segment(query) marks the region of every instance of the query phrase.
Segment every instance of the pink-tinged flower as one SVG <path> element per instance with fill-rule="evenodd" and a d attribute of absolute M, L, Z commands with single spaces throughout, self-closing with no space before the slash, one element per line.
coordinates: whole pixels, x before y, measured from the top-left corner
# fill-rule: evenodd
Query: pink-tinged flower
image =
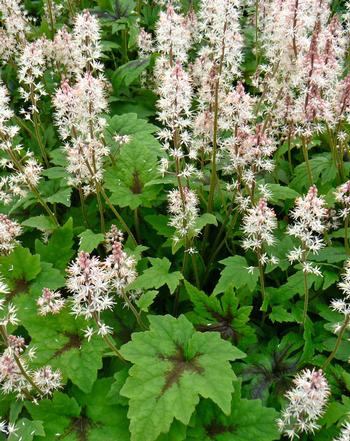
<path fill-rule="evenodd" d="M 21 2 L 17 0 L 1 0 L 0 5 L 1 19 L 3 27 L 0 32 L 0 40 L 1 44 L 0 49 L 0 58 L 6 62 L 9 58 L 14 57 L 26 42 L 26 35 L 30 28 L 26 10 Z"/>
<path fill-rule="evenodd" d="M 268 207 L 266 199 L 260 199 L 256 206 L 247 209 L 243 217 L 242 226 L 245 237 L 243 241 L 243 247 L 246 249 L 251 249 L 261 254 L 261 253 L 265 246 L 272 246 L 275 242 L 274 231 L 277 227 L 277 221 L 275 213 L 273 209 Z"/>
<path fill-rule="evenodd" d="M 75 44 L 79 49 L 79 56 L 76 61 L 80 68 L 88 71 L 92 70 L 99 71 L 103 69 L 102 64 L 98 61 L 102 53 L 102 49 L 100 39 L 100 27 L 97 17 L 91 14 L 86 9 L 83 13 L 76 15 L 74 24 L 73 33 Z"/>
<path fill-rule="evenodd" d="M 110 231 L 106 235 L 107 249 L 112 251 L 106 258 L 104 263 L 109 275 L 110 288 L 116 291 L 118 295 L 122 295 L 124 290 L 136 279 L 137 275 L 136 266 L 136 262 L 134 258 L 126 253 L 123 249 L 123 234 L 113 225 Z"/>
<path fill-rule="evenodd" d="M 54 370 L 49 366 L 45 366 L 34 371 L 33 376 L 34 383 L 39 387 L 44 395 L 50 395 L 53 391 L 58 389 L 62 387 L 62 376 L 60 370 Z"/>
<path fill-rule="evenodd" d="M 334 193 L 336 201 L 340 204 L 341 204 L 343 208 L 340 212 L 340 216 L 344 218 L 345 219 L 350 213 L 350 181 L 345 182 L 345 183 L 338 187 Z"/>
<path fill-rule="evenodd" d="M 319 428 L 317 422 L 324 413 L 330 392 L 328 384 L 322 370 L 312 370 L 306 369 L 297 375 L 293 382 L 295 386 L 290 390 L 285 395 L 289 402 L 287 406 L 282 412 L 281 417 L 277 422 L 280 431 L 291 439 L 298 438 L 300 433 L 312 433 Z"/>
<path fill-rule="evenodd" d="M 62 139 L 68 140 L 64 148 L 67 155 L 67 170 L 70 175 L 69 181 L 73 186 L 84 185 L 86 193 L 93 190 L 96 183 L 102 180 L 103 176 L 103 161 L 110 151 L 103 141 L 103 130 L 107 121 L 102 116 L 102 112 L 106 110 L 107 104 L 104 88 L 105 88 L 105 82 L 101 77 L 97 78 L 93 77 L 89 72 L 80 77 L 76 84 L 72 88 L 67 81 L 63 81 L 54 98 L 55 114 L 55 121 Z"/>
<path fill-rule="evenodd" d="M 160 12 L 159 19 L 157 23 L 156 32 L 157 50 L 170 61 L 175 61 L 186 62 L 188 55 L 188 51 L 191 44 L 191 32 L 187 24 L 187 22 L 184 16 L 175 11 L 172 5 L 168 5 L 166 12 Z"/>
<path fill-rule="evenodd" d="M 19 242 L 17 241 L 17 237 L 22 234 L 22 229 L 20 225 L 15 221 L 11 220 L 8 216 L 4 214 L 0 214 L 0 254 L 7 254 L 11 252 Z"/>
<path fill-rule="evenodd" d="M 37 300 L 37 304 L 40 315 L 55 314 L 59 313 L 64 306 L 66 301 L 62 297 L 60 291 L 53 291 L 47 288 L 43 288 L 42 294 Z"/>
<path fill-rule="evenodd" d="M 104 264 L 95 256 L 90 257 L 88 253 L 81 251 L 76 259 L 67 269 L 68 278 L 67 281 L 67 287 L 73 296 L 72 301 L 73 301 L 72 310 L 73 314 L 77 316 L 82 316 L 87 319 L 98 316 L 103 310 L 112 309 L 114 302 L 112 298 L 108 293 L 110 288 L 109 284 L 110 276 L 108 271 Z"/>

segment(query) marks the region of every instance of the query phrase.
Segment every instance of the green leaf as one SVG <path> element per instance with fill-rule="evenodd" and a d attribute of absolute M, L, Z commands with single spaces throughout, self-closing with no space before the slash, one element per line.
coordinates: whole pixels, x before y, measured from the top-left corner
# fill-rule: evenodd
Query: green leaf
<path fill-rule="evenodd" d="M 46 176 L 50 179 L 66 179 L 68 176 L 68 174 L 65 168 L 63 167 L 52 167 L 48 169 L 42 171 L 42 175 Z"/>
<path fill-rule="evenodd" d="M 89 393 L 97 377 L 98 370 L 102 368 L 102 357 L 107 348 L 103 340 L 97 336 L 92 337 L 90 341 L 83 337 L 82 332 L 86 327 L 86 321 L 81 318 L 74 318 L 68 309 L 64 309 L 57 315 L 39 316 L 37 312 L 35 293 L 31 290 L 31 296 L 21 295 L 15 298 L 14 303 L 18 309 L 18 317 L 29 333 L 31 337 L 31 345 L 36 346 L 36 357 L 33 361 L 33 365 L 41 366 L 49 363 L 52 367 L 61 371 L 64 381 L 68 378 L 82 390 Z"/>
<path fill-rule="evenodd" d="M 17 431 L 9 436 L 8 441 L 32 441 L 34 438 L 34 436 L 39 436 L 44 438 L 45 434 L 42 421 L 33 421 L 26 418 L 22 418 L 16 422 Z"/>
<path fill-rule="evenodd" d="M 63 226 L 54 231 L 47 245 L 36 239 L 35 246 L 36 252 L 41 255 L 41 260 L 47 262 L 52 263 L 54 267 L 63 270 L 66 268 L 67 264 L 73 255 L 74 253 L 72 249 L 73 243 L 73 222 L 70 218 Z"/>
<path fill-rule="evenodd" d="M 158 156 L 160 153 L 160 147 L 158 142 L 151 134 L 133 134 L 130 142 L 122 146 L 116 165 L 107 169 L 105 173 L 105 187 L 112 192 L 111 201 L 121 207 L 129 207 L 134 210 L 141 205 L 150 206 L 152 201 L 157 197 L 161 187 L 158 185 L 147 186 L 146 184 L 159 176 L 158 165 Z"/>
<path fill-rule="evenodd" d="M 272 307 L 272 311 L 269 313 L 269 317 L 272 322 L 276 322 L 280 323 L 285 322 L 294 322 L 296 321 L 293 315 L 289 312 L 281 305 L 277 305 Z"/>
<path fill-rule="evenodd" d="M 53 230 L 57 227 L 56 226 L 53 222 L 48 216 L 41 215 L 37 216 L 31 217 L 23 221 L 22 220 L 22 225 L 25 226 L 35 228 L 41 231 L 48 231 Z"/>
<path fill-rule="evenodd" d="M 247 324 L 249 321 L 249 316 L 252 310 L 252 306 L 239 306 L 239 300 L 232 290 L 228 290 L 222 297 L 212 295 L 208 296 L 204 293 L 186 281 L 185 282 L 186 290 L 194 306 L 194 310 L 186 314 L 198 331 L 218 331 L 224 339 L 229 339 L 235 344 L 240 346 L 254 343 L 256 339 L 253 329 Z"/>
<path fill-rule="evenodd" d="M 149 65 L 150 59 L 133 60 L 119 67 L 114 73 L 112 78 L 112 82 L 114 90 L 118 92 L 120 88 L 124 85 L 128 87 L 129 86 L 138 79 L 141 74 Z"/>
<path fill-rule="evenodd" d="M 292 189 L 287 186 L 283 186 L 279 184 L 272 184 L 268 183 L 270 184 L 266 184 L 267 188 L 271 191 L 272 195 L 269 199 L 272 203 L 275 203 L 279 201 L 283 201 L 287 199 L 296 199 L 299 195 L 300 197 L 299 193 Z"/>
<path fill-rule="evenodd" d="M 257 441 L 271 441 L 280 439 L 280 435 L 277 429 L 276 422 L 278 415 L 274 408 L 268 408 L 263 406 L 260 400 L 250 400 L 240 398 L 239 391 L 239 386 L 234 385 L 238 389 L 235 393 L 232 402 L 232 408 L 229 416 L 222 415 L 214 406 L 206 402 L 200 404 L 196 417 L 197 425 L 193 428 L 189 426 L 186 441 Z"/>
<path fill-rule="evenodd" d="M 198 218 L 194 227 L 194 229 L 199 230 L 201 230 L 204 226 L 208 225 L 208 224 L 217 226 L 217 221 L 216 216 L 210 213 L 205 213 L 198 217 Z"/>
<path fill-rule="evenodd" d="M 171 263 L 166 257 L 161 258 L 149 258 L 152 265 L 152 267 L 145 270 L 130 286 L 131 289 L 148 289 L 155 288 L 157 289 L 166 284 L 168 287 L 171 293 L 173 293 L 181 280 L 184 278 L 180 271 L 170 272 L 169 271 Z"/>
<path fill-rule="evenodd" d="M 72 189 L 71 187 L 67 187 L 65 188 L 60 190 L 51 196 L 46 198 L 46 201 L 53 204 L 56 203 L 60 203 L 66 206 L 66 207 L 70 207 L 71 205 L 71 197 Z"/>
<path fill-rule="evenodd" d="M 32 280 L 39 274 L 41 270 L 40 261 L 40 256 L 36 254 L 37 255 L 32 255 L 28 249 L 18 246 L 14 250 L 9 256 L 0 256 L 0 272 L 6 279 L 16 281 L 25 281 L 27 282 Z"/>
<path fill-rule="evenodd" d="M 114 115 L 112 118 L 108 119 L 106 134 L 112 135 L 116 133 L 123 135 L 129 135 L 134 136 L 138 134 L 142 136 L 154 134 L 158 129 L 155 125 L 148 123 L 146 120 L 138 118 L 137 113 L 127 113 L 129 114 L 118 115 Z"/>
<path fill-rule="evenodd" d="M 314 181 L 315 182 L 319 181 L 323 184 L 331 182 L 335 179 L 337 173 L 337 169 L 331 156 L 329 153 L 321 153 L 323 154 L 314 155 L 309 161 L 309 163 Z M 290 186 L 297 189 L 299 191 L 301 191 L 309 186 L 307 178 L 307 166 L 305 162 L 304 162 L 295 168 L 295 177 L 291 183 Z"/>
<path fill-rule="evenodd" d="M 79 403 L 84 408 L 84 415 L 86 426 L 85 437 L 86 441 L 114 441 L 112 440 L 128 441 L 130 437 L 128 429 L 127 408 L 121 405 L 117 405 L 113 399 L 106 399 L 112 386 L 113 378 L 103 378 L 96 381 L 90 393 L 86 395 L 81 393 L 80 391 L 76 391 L 76 396 Z"/>
<path fill-rule="evenodd" d="M 57 439 L 57 436 L 63 435 L 70 425 L 73 417 L 77 418 L 80 413 L 80 407 L 74 398 L 69 397 L 63 393 L 59 392 L 55 392 L 52 399 L 46 399 L 39 401 L 39 404 L 35 404 L 26 400 L 25 405 L 32 418 L 35 420 L 43 421 L 46 438 L 48 440 L 52 440 Z"/>
<path fill-rule="evenodd" d="M 247 287 L 250 291 L 254 290 L 257 284 L 258 278 L 258 272 L 254 270 L 253 274 L 250 274 L 247 269 L 248 265 L 244 257 L 236 255 L 225 259 L 220 261 L 226 267 L 222 270 L 219 281 L 216 286 L 214 290 L 213 294 L 216 294 L 224 292 L 228 289 L 232 288 L 236 288 Z"/>
<path fill-rule="evenodd" d="M 158 214 L 156 215 L 149 215 L 145 216 L 145 220 L 156 230 L 159 235 L 166 237 L 172 237 L 174 235 L 175 229 L 167 224 L 169 224 L 169 217 L 164 215 Z"/>
<path fill-rule="evenodd" d="M 158 291 L 154 290 L 150 290 L 152 291 L 147 291 L 141 295 L 141 296 L 136 302 L 137 306 L 139 307 L 141 311 L 147 312 L 149 309 L 158 293 Z"/>
<path fill-rule="evenodd" d="M 79 250 L 77 251 L 84 251 L 90 253 L 95 249 L 99 246 L 98 245 L 104 241 L 104 235 L 101 233 L 95 233 L 89 229 L 87 229 L 82 233 L 77 236 L 80 238 Z"/>
<path fill-rule="evenodd" d="M 243 353 L 215 333 L 200 333 L 195 331 L 191 323 L 183 316 L 176 318 L 168 316 L 149 316 L 150 330 L 132 334 L 132 340 L 121 348 L 122 355 L 135 365 L 129 370 L 129 376 L 120 393 L 129 398 L 129 412 L 131 441 L 153 441 L 162 433 L 167 433 L 174 418 L 187 425 L 200 397 L 209 398 L 219 406 L 225 414 L 229 414 L 231 406 L 231 397 L 235 375 L 231 368 L 229 361 L 244 357 Z"/>

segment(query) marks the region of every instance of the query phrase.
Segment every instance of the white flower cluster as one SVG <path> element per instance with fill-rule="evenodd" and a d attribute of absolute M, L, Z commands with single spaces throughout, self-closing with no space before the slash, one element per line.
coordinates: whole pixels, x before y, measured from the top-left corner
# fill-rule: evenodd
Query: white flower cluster
<path fill-rule="evenodd" d="M 345 318 L 349 316 L 350 312 L 350 260 L 347 260 L 345 264 L 345 271 L 341 277 L 342 280 L 338 284 L 339 289 L 341 290 L 344 296 L 342 299 L 336 299 L 332 300 L 331 304 L 331 308 L 335 311 L 344 314 Z M 340 324 L 336 326 L 335 332 L 339 331 L 342 325 Z"/>
<path fill-rule="evenodd" d="M 295 386 L 285 394 L 289 402 L 288 406 L 282 411 L 281 418 L 277 421 L 279 430 L 291 439 L 299 438 L 299 434 L 313 432 L 319 428 L 317 421 L 324 413 L 330 392 L 328 384 L 322 370 L 312 370 L 306 369 L 297 375 L 293 382 Z"/>
<path fill-rule="evenodd" d="M 26 10 L 24 9 L 23 2 L 16 0 L 0 0 L 0 7 L 2 27 L 0 30 L 0 59 L 6 63 L 10 58 L 15 56 L 21 48 L 26 43 L 26 35 L 29 30 L 29 21 Z"/>
<path fill-rule="evenodd" d="M 275 213 L 273 209 L 268 207 L 266 199 L 261 198 L 256 205 L 246 210 L 242 220 L 242 227 L 245 238 L 243 241 L 243 249 L 251 249 L 257 253 L 259 257 L 263 257 L 262 253 L 265 246 L 272 246 L 275 242 L 274 231 L 277 227 L 277 221 Z M 267 256 L 264 255 L 264 264 L 266 263 Z M 276 262 L 276 258 L 272 258 L 273 262 Z"/>
<path fill-rule="evenodd" d="M 297 238 L 301 241 L 302 246 L 294 248 L 288 255 L 290 262 L 298 261 L 302 263 L 304 272 L 317 275 L 321 275 L 319 268 L 306 261 L 308 256 L 309 252 L 316 253 L 325 246 L 322 236 L 326 228 L 327 211 L 324 198 L 318 196 L 318 191 L 316 186 L 311 186 L 308 192 L 305 196 L 296 198 L 295 207 L 291 213 L 294 223 L 288 226 L 287 230 L 288 234 Z"/>
<path fill-rule="evenodd" d="M 93 319 L 97 328 L 97 334 L 103 336 L 112 332 L 112 329 L 101 320 L 101 313 L 106 310 L 111 310 L 115 304 L 115 301 L 111 294 L 114 290 L 122 299 L 126 295 L 125 291 L 129 284 L 133 282 L 138 274 L 135 269 L 136 261 L 124 251 L 122 246 L 123 234 L 113 225 L 109 233 L 107 233 L 106 238 L 107 250 L 112 252 L 102 262 L 97 256 L 91 256 L 85 252 L 80 252 L 77 258 L 67 269 L 68 278 L 66 284 L 69 291 L 73 294 L 72 303 L 72 313 L 77 316 L 82 316 L 87 320 Z M 92 326 L 86 329 L 85 335 L 90 339 L 96 332 Z"/>
<path fill-rule="evenodd" d="M 36 161 L 32 152 L 24 152 L 22 146 L 16 143 L 15 139 L 19 129 L 17 126 L 10 124 L 10 120 L 14 115 L 9 106 L 9 97 L 6 87 L 0 83 L 0 149 L 4 151 L 6 155 L 0 161 L 1 166 L 12 173 L 5 175 L 0 178 L 0 201 L 6 204 L 10 203 L 15 198 L 22 198 L 26 196 L 29 188 L 35 188 L 38 184 L 42 168 L 40 164 Z"/>
<path fill-rule="evenodd" d="M 345 219 L 350 213 L 350 181 L 347 181 L 336 189 L 335 194 L 334 192 L 336 201 L 342 205 L 344 208 L 340 211 L 339 215 Z"/>
<path fill-rule="evenodd" d="M 11 220 L 8 216 L 4 214 L 0 214 L 0 254 L 7 254 L 11 252 L 15 247 L 19 243 L 16 238 L 22 233 L 22 229 L 20 225 L 15 221 Z"/>
<path fill-rule="evenodd" d="M 62 297 L 60 291 L 53 291 L 48 288 L 43 288 L 41 296 L 37 299 L 37 303 L 39 314 L 44 316 L 48 314 L 55 314 L 59 313 L 64 306 L 66 301 Z"/>
<path fill-rule="evenodd" d="M 75 49 L 68 55 L 68 50 L 66 60 L 61 62 L 68 68 L 71 63 L 76 63 L 75 52 L 78 56 L 78 72 L 73 72 L 76 77 L 76 82 L 71 86 L 67 79 L 63 80 L 53 99 L 55 110 L 55 122 L 62 139 L 66 141 L 65 150 L 68 162 L 67 169 L 70 175 L 69 183 L 74 186 L 82 186 L 85 194 L 96 191 L 96 184 L 102 180 L 103 172 L 103 159 L 108 155 L 109 151 L 103 140 L 103 130 L 107 121 L 101 114 L 108 109 L 105 94 L 106 81 L 99 72 L 103 69 L 97 58 L 101 55 L 99 28 L 98 20 L 87 11 L 76 18 L 73 37 L 68 37 L 67 33 L 62 35 L 71 45 Z M 63 51 L 61 56 L 65 58 Z"/>
<path fill-rule="evenodd" d="M 2 392 L 6 394 L 15 393 L 18 398 L 22 399 L 26 399 L 30 398 L 34 400 L 49 395 L 55 390 L 61 387 L 61 374 L 59 370 L 54 371 L 50 366 L 34 369 L 29 368 L 30 363 L 35 357 L 35 348 L 28 348 L 24 338 L 19 336 L 8 334 L 7 325 L 18 325 L 19 323 L 15 306 L 9 303 L 7 305 L 3 297 L 0 301 L 0 335 L 5 346 L 4 350 L 0 356 L 0 382 Z M 2 294 L 8 293 L 8 287 L 1 281 L 0 290 Z"/>
<path fill-rule="evenodd" d="M 176 230 L 173 240 L 177 242 L 185 237 L 191 232 L 194 236 L 199 232 L 194 229 L 199 212 L 198 207 L 198 201 L 196 193 L 184 186 L 182 189 L 174 189 L 169 192 L 168 197 L 168 209 L 171 217 L 169 225 L 175 228 Z"/>

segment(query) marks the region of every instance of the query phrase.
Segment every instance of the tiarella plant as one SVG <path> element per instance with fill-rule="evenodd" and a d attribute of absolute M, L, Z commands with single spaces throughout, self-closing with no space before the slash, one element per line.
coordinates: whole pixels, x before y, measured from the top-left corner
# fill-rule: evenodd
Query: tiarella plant
<path fill-rule="evenodd" d="M 294 439 L 305 441 L 350 441 L 350 259 L 349 230 L 350 206 L 350 82 L 349 61 L 350 5 L 344 0 L 199 0 L 193 3 L 182 0 L 0 0 L 0 438 L 12 441 L 66 440 L 77 441 L 268 441 Z"/>

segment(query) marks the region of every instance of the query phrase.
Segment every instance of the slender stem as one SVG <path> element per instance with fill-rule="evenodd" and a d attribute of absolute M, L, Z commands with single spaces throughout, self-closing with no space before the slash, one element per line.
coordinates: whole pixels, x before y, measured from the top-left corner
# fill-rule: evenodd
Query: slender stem
<path fill-rule="evenodd" d="M 192 264 L 194 271 L 194 272 L 196 283 L 197 288 L 200 288 L 200 281 L 199 276 L 198 269 L 195 256 L 193 253 L 191 256 Z"/>
<path fill-rule="evenodd" d="M 48 214 L 51 220 L 52 220 L 56 227 L 59 227 L 59 224 L 54 214 L 41 196 L 40 193 L 35 186 L 34 186 L 29 182 L 27 180 L 27 184 L 30 189 L 35 195 L 39 203 L 41 204 Z M 24 174 L 23 166 L 22 165 L 20 161 L 16 156 L 14 152 L 15 151 L 8 150 L 8 154 L 14 165 L 20 173 Z"/>
<path fill-rule="evenodd" d="M 256 0 L 255 3 L 255 39 L 256 63 L 256 70 L 258 66 L 258 54 L 259 56 L 258 47 L 258 23 L 259 5 L 259 0 Z"/>
<path fill-rule="evenodd" d="M 60 226 L 54 214 L 47 204 L 41 196 L 39 190 L 38 192 L 37 188 L 28 183 L 29 186 L 31 190 L 36 196 L 40 204 L 41 204 L 48 214 L 51 220 L 52 220 L 56 227 L 58 227 Z"/>
<path fill-rule="evenodd" d="M 291 134 L 289 129 L 288 134 L 288 139 L 287 143 L 288 147 L 288 160 L 291 176 L 293 173 L 293 166 L 292 162 L 291 147 Z"/>
<path fill-rule="evenodd" d="M 23 376 L 38 393 L 42 396 L 44 395 L 44 393 L 40 388 L 33 380 L 30 376 L 26 371 L 23 366 L 19 358 L 16 354 L 13 354 L 14 359 L 20 371 Z"/>
<path fill-rule="evenodd" d="M 138 210 L 138 208 L 137 207 L 134 211 L 134 219 L 136 235 L 137 240 L 140 244 L 141 241 L 140 226 L 140 224 Z"/>
<path fill-rule="evenodd" d="M 104 190 L 102 186 L 99 185 L 100 192 L 106 203 L 123 227 L 128 234 L 135 246 L 137 246 L 137 242 L 133 234 L 121 216 L 117 211 L 111 202 Z"/>
<path fill-rule="evenodd" d="M 348 313 L 345 318 L 344 322 L 341 328 L 337 339 L 336 344 L 333 350 L 325 362 L 322 367 L 323 370 L 326 369 L 335 356 L 339 348 L 342 341 L 342 339 L 347 328 L 349 324 L 350 319 L 350 315 Z"/>
<path fill-rule="evenodd" d="M 265 292 L 265 285 L 264 272 L 264 268 L 261 262 L 260 255 L 258 255 L 259 276 L 260 280 L 260 286 L 262 298 L 262 304 L 264 307 L 263 311 L 266 312 L 266 308 L 264 305 L 266 295 Z"/>
<path fill-rule="evenodd" d="M 185 241 L 185 247 L 184 251 L 182 267 L 181 272 L 184 278 L 186 278 L 186 270 L 188 258 L 188 251 L 187 253 L 188 245 L 188 240 L 186 236 Z M 180 283 L 179 286 L 178 286 L 175 294 L 175 298 L 173 310 L 173 315 L 177 317 L 179 303 L 180 289 Z"/>
<path fill-rule="evenodd" d="M 215 86 L 215 104 L 214 115 L 213 138 L 213 147 L 212 152 L 211 167 L 210 186 L 208 199 L 207 212 L 210 213 L 212 212 L 214 195 L 217 180 L 216 167 L 217 144 L 218 126 L 218 98 L 219 84 L 219 80 L 217 80 Z"/>
<path fill-rule="evenodd" d="M 71 2 L 71 0 L 67 0 L 68 7 L 69 11 L 70 18 L 73 18 L 74 16 L 74 10 L 73 6 Z"/>
<path fill-rule="evenodd" d="M 309 183 L 310 187 L 313 183 L 313 178 L 311 169 L 308 155 L 308 151 L 306 141 L 304 137 L 302 137 L 302 147 L 304 158 L 306 165 Z"/>
<path fill-rule="evenodd" d="M 103 234 L 105 231 L 105 227 L 104 212 L 100 194 L 99 187 L 100 186 L 96 185 L 96 194 L 100 216 L 100 220 L 101 230 Z"/>
<path fill-rule="evenodd" d="M 51 38 L 53 38 L 54 34 L 54 24 L 53 11 L 52 4 L 51 0 L 47 0 L 48 10 L 49 14 L 49 18 L 51 30 Z"/>
<path fill-rule="evenodd" d="M 309 297 L 308 283 L 307 276 L 307 272 L 303 271 L 304 287 L 304 301 L 303 318 L 303 322 L 302 323 L 304 327 L 305 325 L 307 316 Z"/>
<path fill-rule="evenodd" d="M 82 214 L 84 221 L 85 226 L 88 227 L 89 227 L 89 223 L 86 211 L 85 200 L 85 199 L 81 186 L 79 186 L 78 189 L 80 201 Z"/>
<path fill-rule="evenodd" d="M 344 244 L 346 251 L 347 255 L 349 255 L 350 254 L 350 250 L 348 236 L 349 217 L 350 216 L 346 216 L 344 226 Z"/>
<path fill-rule="evenodd" d="M 125 358 L 124 358 L 115 345 L 111 340 L 108 335 L 104 335 L 103 338 L 103 339 L 110 348 L 115 355 L 122 361 L 126 362 Z"/>
<path fill-rule="evenodd" d="M 147 328 L 143 322 L 141 318 L 140 312 L 136 310 L 136 309 L 132 303 L 123 289 L 121 291 L 123 298 L 125 301 L 129 309 L 131 310 L 135 317 L 140 327 L 145 330 Z"/>
<path fill-rule="evenodd" d="M 33 115 L 33 123 L 36 137 L 41 153 L 42 158 L 47 168 L 49 167 L 49 161 L 46 152 L 46 150 L 41 138 L 39 126 L 40 126 L 40 121 L 35 112 Z"/>
<path fill-rule="evenodd" d="M 108 335 L 109 334 L 106 334 L 102 335 L 102 337 L 103 339 L 110 348 L 115 355 L 121 360 L 125 362 L 126 361 L 122 355 Z M 99 315 L 95 312 L 92 313 L 92 318 L 93 318 L 95 322 L 97 327 L 100 328 L 100 324 Z"/>

